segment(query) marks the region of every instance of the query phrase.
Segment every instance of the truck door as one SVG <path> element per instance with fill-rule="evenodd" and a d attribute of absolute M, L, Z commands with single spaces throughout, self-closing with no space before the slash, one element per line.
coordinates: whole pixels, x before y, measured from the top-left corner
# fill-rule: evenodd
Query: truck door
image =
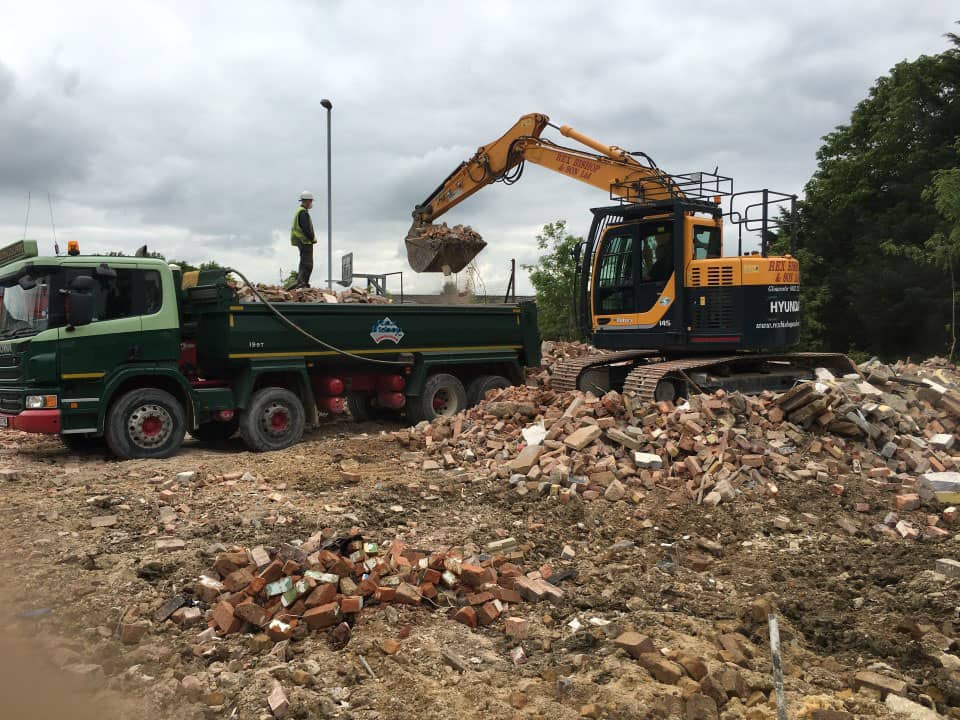
<path fill-rule="evenodd" d="M 112 370 L 128 364 L 142 361 L 141 334 L 141 319 L 148 302 L 147 285 L 143 270 L 122 266 L 113 268 L 117 277 L 98 275 L 95 268 L 65 268 L 65 287 L 76 276 L 84 273 L 96 279 L 94 320 L 88 325 L 73 328 L 59 327 L 62 425 L 64 432 L 94 432 L 97 428 L 97 419 L 105 382 Z"/>

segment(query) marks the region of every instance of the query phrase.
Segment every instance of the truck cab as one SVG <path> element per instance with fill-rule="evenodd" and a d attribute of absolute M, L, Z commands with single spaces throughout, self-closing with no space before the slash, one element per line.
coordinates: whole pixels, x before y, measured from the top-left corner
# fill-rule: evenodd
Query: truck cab
<path fill-rule="evenodd" d="M 164 261 L 154 258 L 75 256 L 38 257 L 35 241 L 24 240 L 0 250 L 0 426 L 32 432 L 59 433 L 72 443 L 103 433 L 106 406 L 101 400 L 142 380 L 144 371 L 189 406 L 190 387 L 179 371 L 180 321 L 173 273 Z M 160 440 L 164 432 L 163 410 L 156 408 L 140 417 L 144 437 Z"/>

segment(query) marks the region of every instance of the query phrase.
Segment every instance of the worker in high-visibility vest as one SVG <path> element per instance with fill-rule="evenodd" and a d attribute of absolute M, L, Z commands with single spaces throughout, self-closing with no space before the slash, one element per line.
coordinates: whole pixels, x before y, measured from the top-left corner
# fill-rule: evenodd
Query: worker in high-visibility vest
<path fill-rule="evenodd" d="M 314 201 L 312 193 L 305 191 L 300 194 L 300 203 L 293 220 L 291 231 L 291 244 L 299 248 L 299 265 L 296 283 L 292 287 L 292 289 L 309 287 L 310 276 L 313 269 L 313 248 L 316 241 L 312 220 L 309 211 L 312 207 Z"/>

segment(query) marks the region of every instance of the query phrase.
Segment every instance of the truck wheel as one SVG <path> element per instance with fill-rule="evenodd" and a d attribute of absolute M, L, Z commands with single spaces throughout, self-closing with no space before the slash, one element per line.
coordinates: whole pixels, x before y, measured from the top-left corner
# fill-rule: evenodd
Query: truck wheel
<path fill-rule="evenodd" d="M 251 450 L 259 452 L 280 450 L 293 445 L 300 441 L 305 427 L 305 411 L 301 400 L 292 392 L 286 389 L 277 387 L 269 387 L 258 390 L 252 395 L 249 405 L 241 414 L 239 425 L 239 431 L 245 443 Z"/>
<path fill-rule="evenodd" d="M 489 390 L 506 388 L 513 384 L 506 378 L 498 375 L 485 375 L 478 377 L 471 381 L 467 387 L 467 398 L 468 406 L 474 406 L 484 399 L 486 394 Z"/>
<path fill-rule="evenodd" d="M 168 392 L 153 388 L 142 388 L 129 391 L 118 398 L 109 410 L 105 436 L 108 447 L 117 456 L 124 459 L 145 458 L 165 458 L 174 455 L 182 445 L 185 433 L 185 417 L 183 408 L 177 399 Z"/>
<path fill-rule="evenodd" d="M 408 420 L 415 424 L 424 420 L 430 421 L 441 416 L 451 416 L 467 408 L 467 398 L 466 391 L 459 379 L 452 375 L 444 373 L 437 373 L 429 377 L 425 382 L 422 394 L 417 397 L 409 397 L 406 406 Z"/>
<path fill-rule="evenodd" d="M 218 444 L 226 442 L 234 436 L 238 430 L 239 424 L 237 420 L 233 420 L 224 422 L 214 421 L 202 423 L 195 429 L 190 431 L 191 436 L 203 443 Z"/>

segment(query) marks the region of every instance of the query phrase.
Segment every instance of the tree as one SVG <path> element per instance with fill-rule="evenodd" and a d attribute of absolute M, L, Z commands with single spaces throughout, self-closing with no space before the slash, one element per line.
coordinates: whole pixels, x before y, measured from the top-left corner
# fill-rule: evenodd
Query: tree
<path fill-rule="evenodd" d="M 581 336 L 576 315 L 576 291 L 575 284 L 576 267 L 573 256 L 573 250 L 582 239 L 566 233 L 566 220 L 546 224 L 536 238 L 537 248 L 544 252 L 535 265 L 522 265 L 524 269 L 529 271 L 530 280 L 536 291 L 540 332 L 544 339 L 577 339 Z"/>
<path fill-rule="evenodd" d="M 938 267 L 947 271 L 950 282 L 950 346 L 948 356 L 951 362 L 954 358 L 956 349 L 956 274 L 957 265 L 960 260 L 960 167 L 937 171 L 934 176 L 931 184 L 924 192 L 925 199 L 931 200 L 944 221 L 943 225 L 928 239 L 924 245 L 929 261 Z M 951 34 L 959 46 L 960 39 Z M 956 147 L 960 152 L 960 141 Z"/>
<path fill-rule="evenodd" d="M 941 233 L 947 214 L 937 210 L 935 180 L 941 171 L 960 166 L 960 151 L 955 144 L 960 126 L 960 40 L 952 35 L 953 47 L 942 53 L 896 64 L 889 74 L 879 78 L 851 115 L 851 121 L 827 135 L 817 155 L 818 167 L 805 189 L 806 198 L 800 205 L 799 236 L 805 322 L 802 336 L 809 348 L 844 351 L 855 348 L 886 356 L 944 352 L 949 341 L 943 330 L 951 326 L 949 305 L 941 300 L 951 294 L 949 275 L 932 270 L 929 240 Z"/>

